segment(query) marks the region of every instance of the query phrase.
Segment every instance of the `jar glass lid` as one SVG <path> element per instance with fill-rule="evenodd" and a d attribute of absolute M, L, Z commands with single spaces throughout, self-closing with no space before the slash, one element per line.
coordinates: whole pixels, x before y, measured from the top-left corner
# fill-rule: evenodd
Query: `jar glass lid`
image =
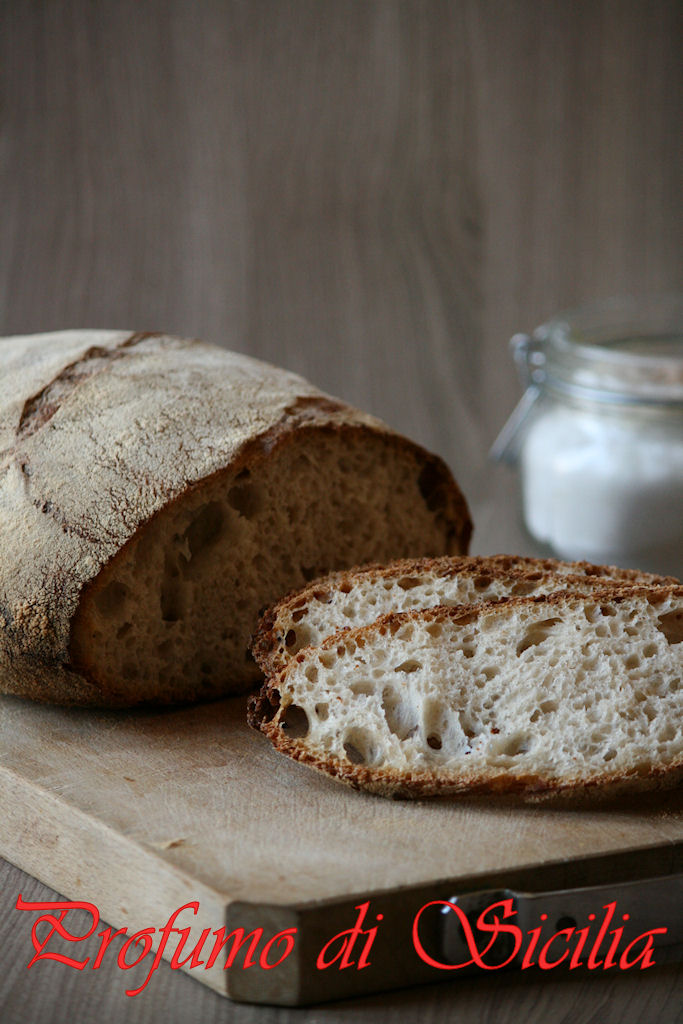
<path fill-rule="evenodd" d="M 633 297 L 609 300 L 556 316 L 535 330 L 517 357 L 521 370 L 526 361 L 526 375 L 531 383 L 591 401 L 668 404 L 683 402 L 683 295 L 670 295 L 640 299 Z"/>
<path fill-rule="evenodd" d="M 492 446 L 491 455 L 495 460 L 515 463 L 521 444 L 539 402 L 544 394 L 590 406 L 618 406 L 667 411 L 677 416 L 683 412 L 683 295 L 665 295 L 642 298 L 633 297 L 613 299 L 579 308 L 552 318 L 529 335 L 517 334 L 511 340 L 512 351 L 525 392 Z"/>

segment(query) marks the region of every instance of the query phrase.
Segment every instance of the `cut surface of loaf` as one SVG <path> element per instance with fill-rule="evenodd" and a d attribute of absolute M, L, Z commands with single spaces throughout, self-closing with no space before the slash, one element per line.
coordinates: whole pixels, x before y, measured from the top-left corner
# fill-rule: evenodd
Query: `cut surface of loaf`
<path fill-rule="evenodd" d="M 71 646 L 72 664 L 104 687 L 111 678 L 159 700 L 186 699 L 189 680 L 193 680 L 193 696 L 204 698 L 246 689 L 261 677 L 247 644 L 260 610 L 277 595 L 343 561 L 355 561 L 366 553 L 386 559 L 397 549 L 439 549 L 446 541 L 442 527 L 423 503 L 419 489 L 420 464 L 398 450 L 389 453 L 385 440 L 371 436 L 341 437 L 304 431 L 260 463 L 216 477 L 156 518 L 100 575 L 83 599 L 75 619 Z M 391 522 L 376 501 L 378 494 L 392 499 Z M 349 489 L 349 477 L 354 480 L 353 496 Z"/>
<path fill-rule="evenodd" d="M 246 691 L 260 675 L 247 649 L 259 612 L 282 594 L 320 574 L 362 561 L 467 551 L 471 525 L 465 501 L 444 463 L 375 419 L 322 392 L 297 375 L 205 343 L 157 335 L 104 331 L 73 331 L 0 340 L 0 689 L 45 701 L 115 706 L 211 698 Z"/>
<path fill-rule="evenodd" d="M 610 566 L 508 555 L 426 558 L 415 560 L 400 560 L 384 566 L 369 566 L 333 573 L 286 597 L 263 615 L 252 643 L 252 653 L 267 677 L 279 672 L 303 647 L 318 645 L 337 631 L 369 624 L 381 615 L 440 605 L 460 605 L 490 601 L 508 597 L 550 593 L 556 590 L 586 591 L 602 586 L 609 580 L 660 585 L 678 581 L 652 574 Z"/>
<path fill-rule="evenodd" d="M 387 616 L 302 651 L 250 701 L 250 721 L 282 752 L 355 787 L 386 795 L 410 797 L 469 792 L 587 793 L 593 790 L 636 790 L 677 784 L 683 771 L 683 586 L 643 587 L 612 585 L 589 596 L 559 593 L 462 608 L 436 608 Z"/>

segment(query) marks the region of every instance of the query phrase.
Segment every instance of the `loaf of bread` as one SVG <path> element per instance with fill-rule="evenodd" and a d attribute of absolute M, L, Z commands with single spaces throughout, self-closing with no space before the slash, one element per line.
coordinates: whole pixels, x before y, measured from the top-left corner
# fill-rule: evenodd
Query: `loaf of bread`
<path fill-rule="evenodd" d="M 252 643 L 252 653 L 266 676 L 277 674 L 302 647 L 319 645 L 324 639 L 340 630 L 369 624 L 383 614 L 442 605 L 452 606 L 490 601 L 506 597 L 548 593 L 558 590 L 591 591 L 611 580 L 626 582 L 660 584 L 679 582 L 672 578 L 609 566 L 507 555 L 484 557 L 447 556 L 434 559 L 400 560 L 385 566 L 369 566 L 333 573 L 284 598 L 262 616 Z"/>
<path fill-rule="evenodd" d="M 210 345 L 160 335 L 75 331 L 0 341 L 0 689 L 45 701 L 115 706 L 209 698 L 246 691 L 260 676 L 247 647 L 260 610 L 287 592 L 328 571 L 375 559 L 466 552 L 471 526 L 465 501 L 444 463 L 374 419 L 325 394 L 298 376 Z"/>
<path fill-rule="evenodd" d="M 635 790 L 675 785 L 683 776 L 683 586 L 643 587 L 614 583 L 590 595 L 559 593 L 456 608 L 441 607 L 390 615 L 302 650 L 250 700 L 250 723 L 261 730 L 280 751 L 353 786 L 384 795 L 410 797 L 471 792 L 519 792 L 529 795 Z"/>

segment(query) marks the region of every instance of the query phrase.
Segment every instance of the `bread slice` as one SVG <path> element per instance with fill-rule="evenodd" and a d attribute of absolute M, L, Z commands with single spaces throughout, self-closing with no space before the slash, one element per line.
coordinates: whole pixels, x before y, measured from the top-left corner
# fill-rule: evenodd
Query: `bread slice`
<path fill-rule="evenodd" d="M 331 574 L 286 597 L 263 615 L 252 642 L 252 653 L 266 676 L 280 672 L 303 647 L 319 645 L 324 639 L 340 630 L 368 624 L 384 614 L 440 605 L 460 605 L 490 601 L 506 597 L 548 593 L 557 590 L 587 591 L 604 585 L 606 580 L 659 584 L 679 582 L 673 578 L 609 566 L 507 555 L 484 557 L 448 557 L 414 560 L 399 560 L 387 566 L 367 566 Z"/>
<path fill-rule="evenodd" d="M 589 596 L 561 593 L 466 607 L 438 608 L 390 615 L 301 651 L 279 676 L 268 681 L 249 706 L 250 721 L 282 752 L 355 787 L 387 796 L 411 797 L 472 792 L 579 793 L 616 788 L 634 790 L 675 785 L 683 775 L 683 586 L 639 587 L 614 585 Z"/>
<path fill-rule="evenodd" d="M 184 701 L 244 692 L 261 676 L 247 649 L 259 612 L 286 592 L 326 572 L 362 561 L 466 551 L 472 524 L 464 500 L 445 463 L 367 415 L 324 393 L 294 374 L 211 345 L 159 335 L 93 331 L 72 331 L 0 341 L 0 689 L 34 699 L 105 706 Z"/>

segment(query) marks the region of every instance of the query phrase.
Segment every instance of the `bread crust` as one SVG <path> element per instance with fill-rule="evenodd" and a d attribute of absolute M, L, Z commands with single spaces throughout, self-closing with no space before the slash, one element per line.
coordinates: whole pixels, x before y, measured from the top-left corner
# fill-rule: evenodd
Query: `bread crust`
<path fill-rule="evenodd" d="M 280 726 L 278 715 L 281 705 L 280 688 L 285 686 L 287 675 L 294 665 L 304 662 L 312 649 L 303 649 L 283 671 L 265 681 L 260 691 L 249 698 L 247 717 L 250 725 L 263 733 L 280 752 L 351 787 L 385 797 L 413 799 L 425 797 L 469 795 L 516 795 L 531 801 L 559 799 L 579 802 L 610 799 L 621 794 L 678 787 L 683 779 L 683 754 L 667 767 L 653 767 L 645 774 L 602 771 L 599 776 L 565 780 L 550 780 L 537 775 L 519 774 L 507 768 L 476 773 L 462 771 L 458 779 L 439 777 L 438 771 L 413 771 L 404 773 L 331 758 L 323 759 L 307 749 L 305 743 L 289 737 Z M 544 605 L 550 608 L 575 600 L 589 600 L 597 605 L 603 602 L 623 603 L 637 595 L 653 604 L 661 604 L 670 598 L 683 599 L 683 587 L 679 584 L 660 586 L 637 586 L 617 582 L 602 589 L 581 594 L 563 591 L 545 595 L 503 598 L 499 601 L 457 606 L 438 606 L 425 610 L 411 610 L 382 616 L 372 624 L 348 630 L 342 630 L 326 639 L 315 651 L 334 650 L 340 642 L 353 642 L 361 648 L 381 627 L 393 633 L 408 621 L 437 622 L 447 620 L 463 626 L 491 613 L 508 615 L 517 608 L 533 605 Z"/>
<path fill-rule="evenodd" d="M 548 558 L 498 554 L 489 556 L 447 556 L 397 560 L 388 565 L 371 564 L 331 573 L 285 596 L 262 615 L 252 639 L 251 650 L 255 660 L 266 677 L 280 673 L 285 667 L 288 659 L 283 651 L 284 635 L 288 631 L 290 615 L 314 600 L 324 601 L 327 596 L 345 586 L 351 589 L 364 582 L 384 581 L 389 582 L 405 576 L 409 577 L 451 579 L 457 576 L 491 575 L 497 577 L 504 575 L 513 583 L 551 577 L 561 571 L 565 577 L 571 576 L 574 581 L 573 592 L 580 591 L 580 577 L 592 580 L 605 578 L 629 583 L 674 584 L 678 582 L 676 578 L 605 565 L 598 565 L 584 561 L 570 562 Z"/>
<path fill-rule="evenodd" d="M 437 515 L 443 518 L 447 550 L 466 550 L 472 527 L 465 500 L 444 463 L 373 418 L 320 391 L 297 375 L 199 341 L 120 331 L 70 331 L 2 339 L 0 345 L 0 690 L 55 702 L 108 705 L 131 702 L 113 689 L 108 692 L 72 659 L 69 642 L 85 589 L 97 587 L 97 577 L 153 517 L 216 474 L 230 474 L 263 458 L 304 432 L 348 432 L 379 437 L 414 454 L 428 476 Z"/>

